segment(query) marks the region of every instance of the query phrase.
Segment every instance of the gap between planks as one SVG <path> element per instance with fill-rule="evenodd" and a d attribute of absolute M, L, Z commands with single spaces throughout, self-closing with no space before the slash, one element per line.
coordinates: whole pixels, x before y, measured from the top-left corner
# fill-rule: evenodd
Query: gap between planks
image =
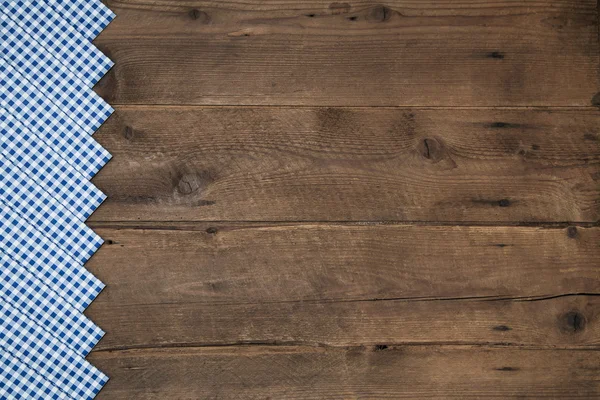
<path fill-rule="evenodd" d="M 198 231 L 210 229 L 210 225 L 223 225 L 228 224 L 245 225 L 249 228 L 268 225 L 283 227 L 288 226 L 318 226 L 322 225 L 337 226 L 430 226 L 451 227 L 455 226 L 462 227 L 520 227 L 550 229 L 564 229 L 573 226 L 588 228 L 600 227 L 600 221 L 593 222 L 573 221 L 551 222 L 542 221 L 538 222 L 502 221 L 495 223 L 491 221 L 413 221 L 391 220 L 374 220 L 330 221 L 302 220 L 290 221 L 248 220 L 244 221 L 238 220 L 187 221 L 100 221 L 96 220 L 87 222 L 88 226 L 93 229 L 101 228 L 118 229 Z"/>
<path fill-rule="evenodd" d="M 231 348 L 237 348 L 241 349 L 250 348 L 263 349 L 267 350 L 271 348 L 281 349 L 290 348 L 302 349 L 302 353 L 307 350 L 326 351 L 365 351 L 400 350 L 404 348 L 413 347 L 427 348 L 434 347 L 449 349 L 463 349 L 467 348 L 488 349 L 507 349 L 565 351 L 600 351 L 600 345 L 576 346 L 536 345 L 527 345 L 508 343 L 483 343 L 435 342 L 411 343 L 388 343 L 376 345 L 342 345 L 338 346 L 324 343 L 313 343 L 290 341 L 258 341 L 256 342 L 208 343 L 177 343 L 150 345 L 116 346 L 104 348 L 93 349 L 91 353 L 107 353 L 127 351 L 147 351 L 177 349 L 215 350 Z"/>
<path fill-rule="evenodd" d="M 358 105 L 354 106 L 350 105 L 312 105 L 304 104 L 300 105 L 288 104 L 270 104 L 268 105 L 262 104 L 161 104 L 141 103 L 137 104 L 123 103 L 112 103 L 111 106 L 122 109 L 155 108 L 169 109 L 170 108 L 272 108 L 315 109 L 324 108 L 328 109 L 332 108 L 339 109 L 403 109 L 442 110 L 513 110 L 552 111 L 554 110 L 559 111 L 563 110 L 568 111 L 591 111 L 598 110 L 600 106 L 565 106 L 557 105 L 535 106 L 442 106 L 420 105 L 400 105 L 396 106 L 386 105 Z"/>

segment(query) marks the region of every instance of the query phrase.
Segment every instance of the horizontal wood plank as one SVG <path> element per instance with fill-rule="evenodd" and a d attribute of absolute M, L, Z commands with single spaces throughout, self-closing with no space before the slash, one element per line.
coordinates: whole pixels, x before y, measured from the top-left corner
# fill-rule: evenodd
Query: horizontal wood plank
<path fill-rule="evenodd" d="M 572 293 L 596 293 L 599 286 L 598 266 L 600 262 L 600 228 L 456 227 L 446 226 L 376 225 L 278 225 L 213 224 L 174 228 L 153 226 L 148 229 L 104 228 L 95 229 L 108 243 L 88 262 L 87 267 L 101 279 L 110 283 L 106 294 L 94 302 L 98 307 L 105 303 L 123 306 L 175 303 L 243 304 L 304 301 L 334 301 L 415 298 L 491 297 L 496 298 L 543 297 Z"/>
<path fill-rule="evenodd" d="M 488 398 L 493 399 L 553 399 L 598 398 L 600 394 L 600 351 L 578 351 L 435 347 L 424 347 L 330 349 L 287 347 L 242 347 L 120 351 L 92 353 L 90 360 L 112 377 L 98 399 L 284 399 L 413 399 L 417 398 L 442 399 Z"/>
<path fill-rule="evenodd" d="M 447 344 L 512 345 L 536 347 L 598 347 L 600 343 L 600 296 L 568 296 L 543 300 L 527 301 L 446 300 L 416 301 L 389 300 L 384 301 L 311 302 L 253 304 L 213 305 L 189 301 L 183 303 L 123 304 L 107 301 L 93 304 L 86 314 L 107 329 L 107 335 L 95 349 L 102 350 L 179 346 L 219 346 L 248 344 L 330 346 L 384 346 L 411 344 Z"/>
<path fill-rule="evenodd" d="M 107 2 L 119 16 L 95 42 L 117 64 L 99 86 L 98 90 L 111 104 L 286 105 L 373 106 L 590 106 L 598 89 L 598 28 L 596 0 L 458 1 L 437 0 L 433 1 L 391 0 L 380 4 L 364 1 L 341 2 L 321 1 L 184 1 L 121 0 Z"/>
<path fill-rule="evenodd" d="M 447 110 L 380 108 L 197 107 L 118 107 L 117 112 L 95 136 L 115 157 L 100 173 L 94 181 L 108 196 L 107 202 L 92 216 L 91 221 L 350 221 L 354 220 L 535 222 L 544 221 L 594 222 L 600 220 L 600 112 L 593 110 Z"/>

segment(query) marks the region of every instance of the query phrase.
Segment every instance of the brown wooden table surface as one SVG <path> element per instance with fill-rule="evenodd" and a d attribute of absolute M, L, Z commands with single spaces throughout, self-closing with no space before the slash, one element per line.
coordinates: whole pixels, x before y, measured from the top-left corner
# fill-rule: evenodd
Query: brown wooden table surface
<path fill-rule="evenodd" d="M 98 399 L 491 399 L 600 399 L 600 113 L 598 9 L 597 0 L 363 0 L 334 2 L 319 0 L 107 0 L 118 17 L 95 42 L 117 64 L 95 89 L 116 108 L 116 113 L 94 137 L 115 156 L 94 181 L 110 198 L 90 219 L 90 224 L 107 242 L 86 266 L 108 285 L 86 313 L 108 333 L 88 358 L 112 378 Z"/>

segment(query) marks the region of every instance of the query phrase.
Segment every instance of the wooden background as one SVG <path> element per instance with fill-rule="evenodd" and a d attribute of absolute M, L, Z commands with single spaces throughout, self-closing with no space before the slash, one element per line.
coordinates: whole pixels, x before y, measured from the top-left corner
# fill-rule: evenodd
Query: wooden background
<path fill-rule="evenodd" d="M 98 399 L 333 399 L 600 398 L 600 124 L 598 6 L 596 0 L 391 0 L 384 3 L 361 0 L 335 2 L 320 0 L 107 0 L 118 17 L 95 42 L 117 65 L 96 89 L 118 111 L 95 136 L 115 157 L 94 181 L 110 198 L 92 217 L 89 223 L 107 242 L 87 266 L 109 286 L 87 312 L 108 333 L 89 358 L 112 378 Z"/>

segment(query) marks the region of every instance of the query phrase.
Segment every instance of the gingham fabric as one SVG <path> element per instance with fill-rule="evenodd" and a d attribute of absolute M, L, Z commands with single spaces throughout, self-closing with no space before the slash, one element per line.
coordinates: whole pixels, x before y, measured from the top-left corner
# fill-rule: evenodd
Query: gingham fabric
<path fill-rule="evenodd" d="M 4 348 L 0 346 L 0 399 L 20 399 L 43 400 L 51 399 L 55 400 L 69 399 L 67 395 L 32 369 L 15 357 Z"/>
<path fill-rule="evenodd" d="M 113 109 L 88 87 L 82 82 L 49 53 L 40 48 L 32 46 L 33 38 L 3 13 L 0 13 L 0 52 L 3 58 L 26 78 L 34 86 L 71 116 L 78 125 L 87 133 L 91 135 L 101 126 L 112 113 Z"/>
<path fill-rule="evenodd" d="M 87 84 L 91 87 L 112 68 L 113 62 L 61 17 L 46 6 L 42 0 L 0 0 L 2 6 L 7 14 L 14 20 L 40 44 L 47 50 L 51 52 Z"/>
<path fill-rule="evenodd" d="M 65 160 L 79 170 L 86 178 L 91 179 L 111 158 L 110 154 L 91 137 L 82 131 L 70 117 L 53 103 L 42 95 L 20 74 L 4 61 L 0 59 L 0 107 L 5 108 L 31 130 L 40 133 L 46 144 L 62 155 Z"/>
<path fill-rule="evenodd" d="M 77 30 L 87 39 L 91 41 L 96 38 L 105 27 L 115 18 L 115 14 L 99 0 L 46 0 L 47 3 L 61 16 Z"/>
<path fill-rule="evenodd" d="M 29 366 L 33 368 L 68 395 L 75 399 L 84 399 L 93 398 L 106 382 L 107 377 L 90 364 L 80 355 L 71 350 L 47 333 L 39 326 L 32 322 L 25 314 L 10 306 L 4 299 L 0 299 L 0 346 Z"/>
<path fill-rule="evenodd" d="M 59 295 L 44 285 L 43 282 L 0 250 L 0 295 L 7 299 L 12 305 L 27 313 L 29 317 L 41 326 L 50 334 L 79 354 L 86 356 L 103 336 L 104 332 L 84 315 L 73 308 L 69 303 L 62 301 Z"/>
<path fill-rule="evenodd" d="M 4 156 L 0 155 L 0 199 L 13 208 L 22 216 L 35 225 L 52 240 L 76 259 L 85 262 L 102 245 L 102 239 L 97 235 L 81 221 L 74 216 L 67 208 L 51 196 L 31 179 L 28 175 L 24 174 Z"/>
<path fill-rule="evenodd" d="M 94 300 L 104 287 L 102 283 L 80 264 L 51 242 L 41 233 L 4 203 L 0 201 L 0 247 L 7 255 L 27 268 L 35 275 L 42 280 L 75 308 L 82 311 Z"/>
<path fill-rule="evenodd" d="M 85 222 L 107 197 L 89 181 L 112 157 L 92 136 L 115 110 L 93 91 L 92 87 L 114 64 L 90 42 L 116 17 L 100 0 L 0 0 L 0 399 L 93 399 L 109 378 L 84 359 L 105 333 L 82 313 L 104 288 L 104 284 L 83 266 L 104 242 Z"/>
<path fill-rule="evenodd" d="M 37 183 L 65 207 L 69 209 L 80 221 L 85 221 L 106 198 L 104 194 L 68 163 L 63 160 L 61 156 L 51 148 L 44 145 L 42 139 L 28 129 L 4 109 L 0 108 L 0 144 L 1 154 Z"/>
<path fill-rule="evenodd" d="M 0 199 L 22 217 L 32 224 L 48 238 L 75 259 L 85 263 L 97 250 L 103 243 L 102 239 L 58 202 L 26 175 L 22 173 L 4 157 L 0 155 Z"/>

